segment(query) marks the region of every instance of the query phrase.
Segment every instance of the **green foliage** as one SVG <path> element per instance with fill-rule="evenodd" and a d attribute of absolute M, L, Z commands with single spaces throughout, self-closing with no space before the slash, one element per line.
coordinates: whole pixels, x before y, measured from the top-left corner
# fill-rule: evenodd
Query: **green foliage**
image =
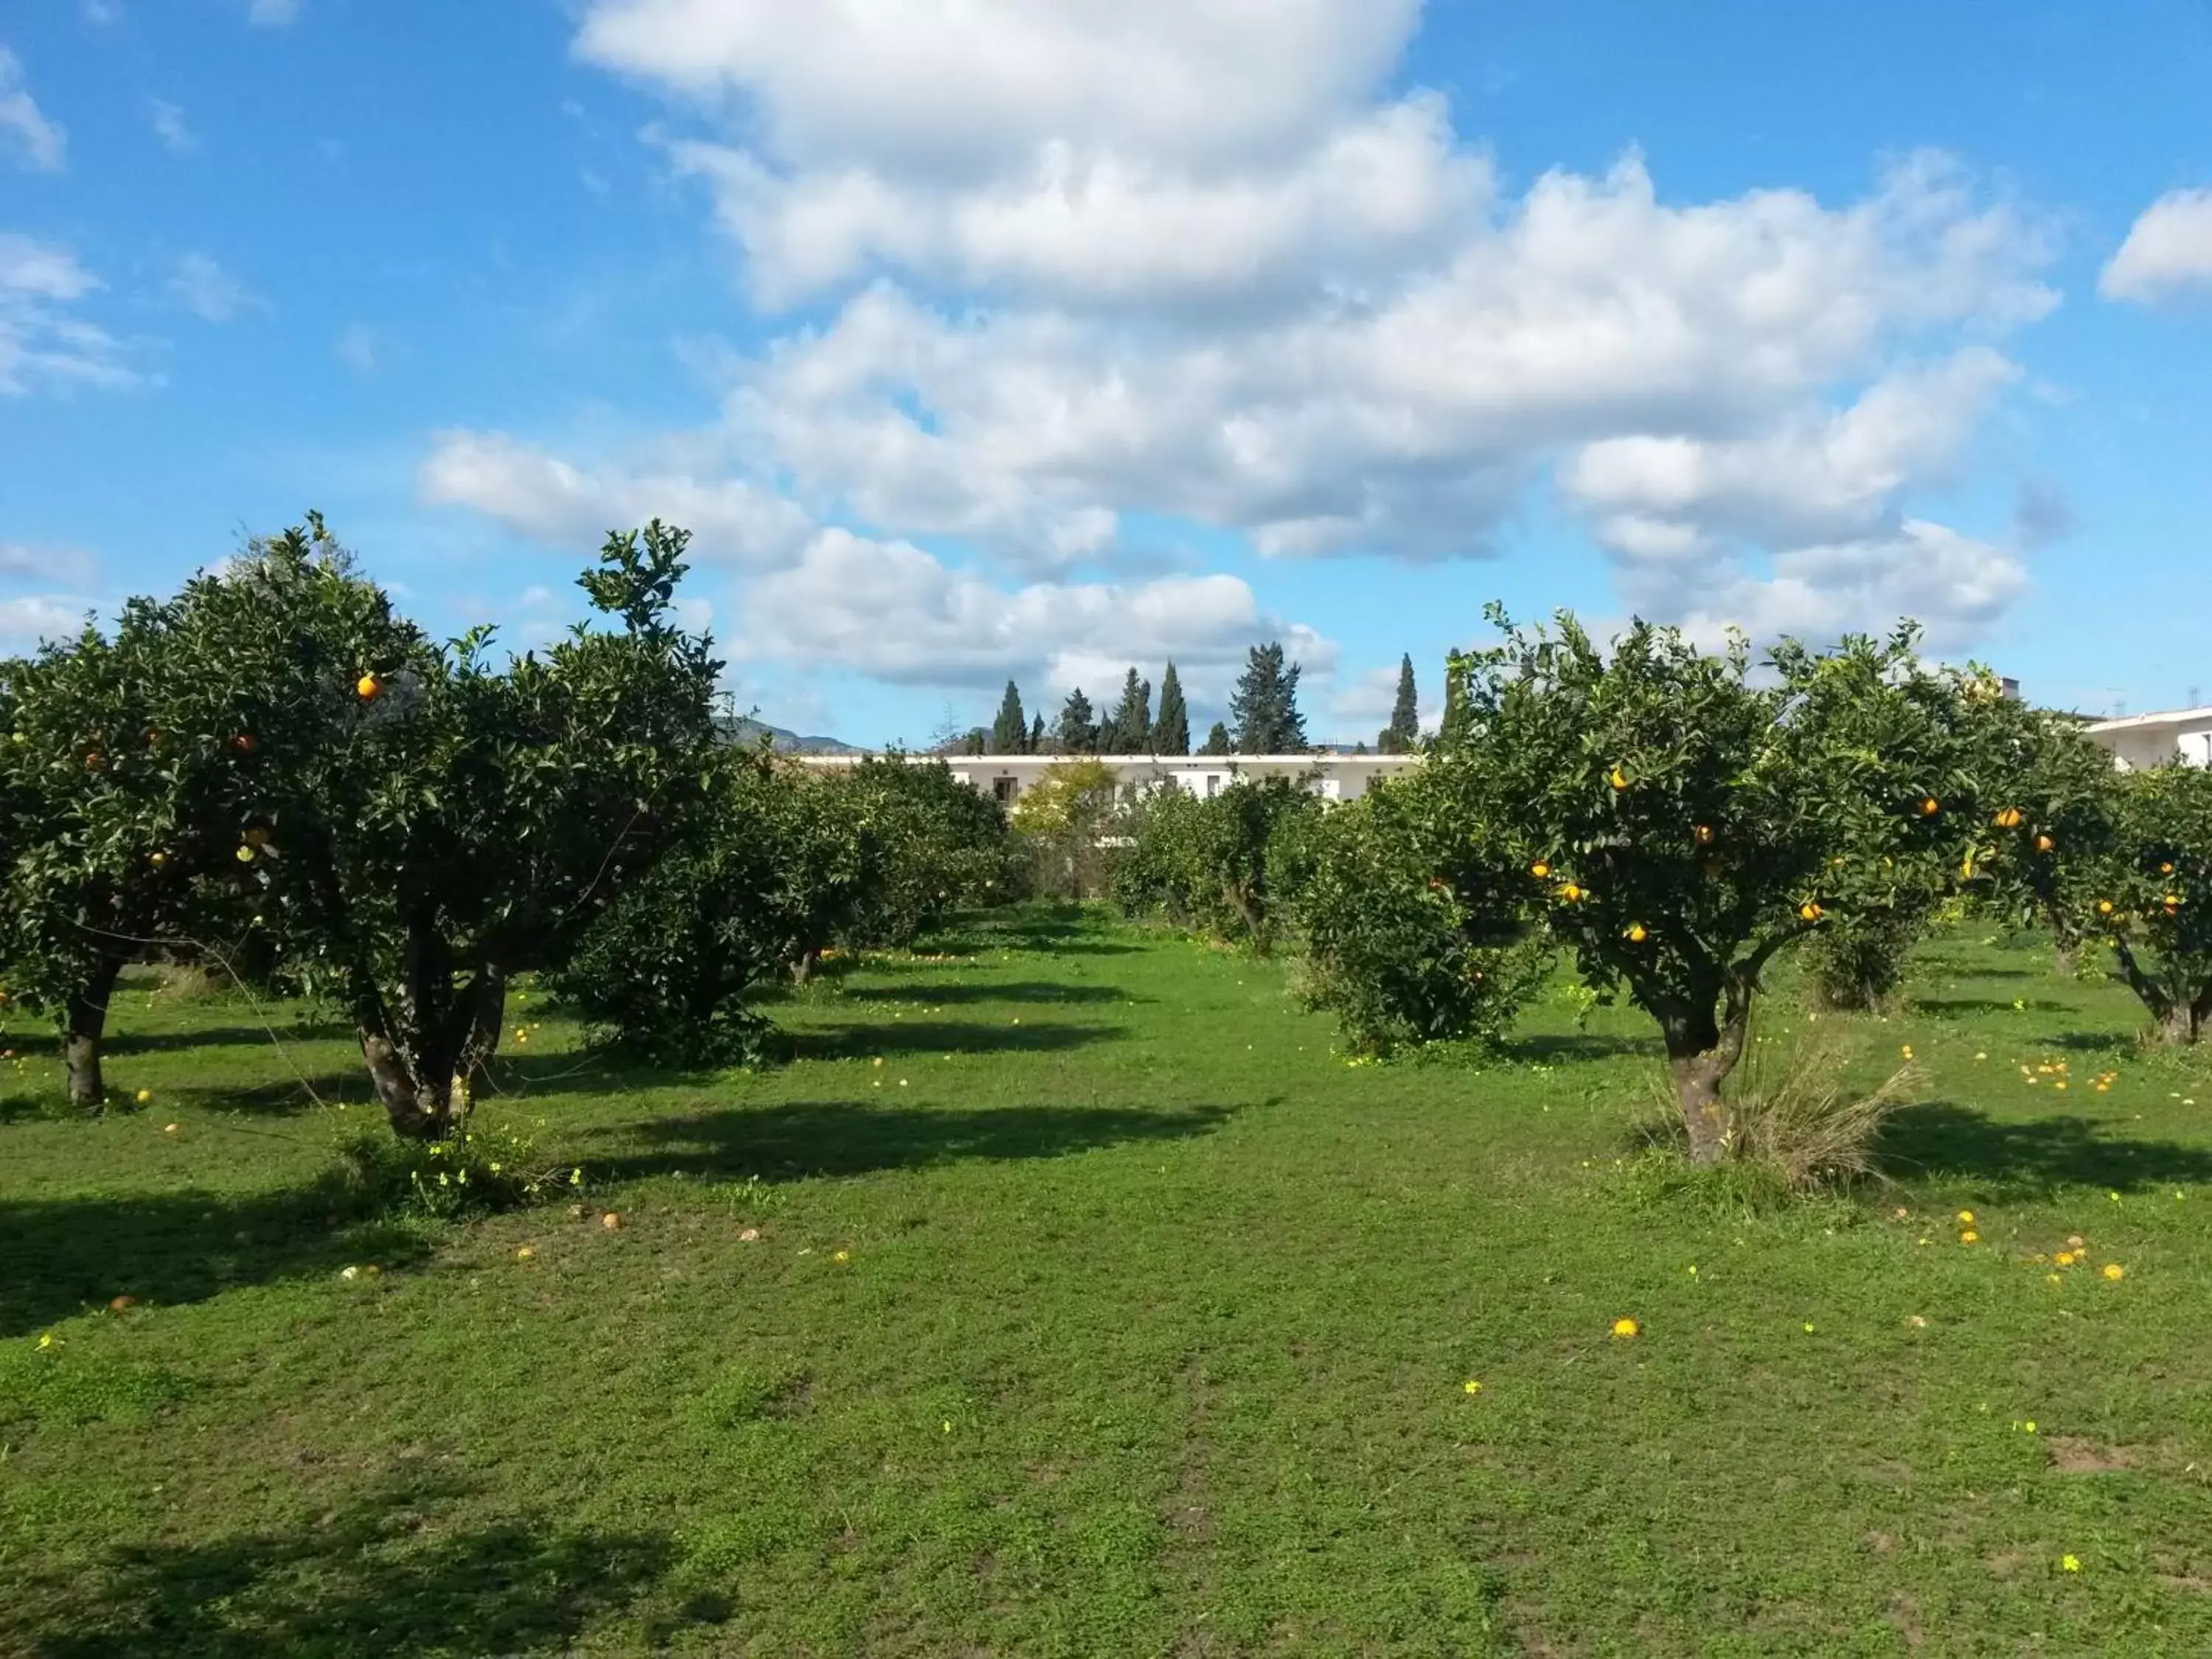
<path fill-rule="evenodd" d="M 1012 825 L 1028 854 L 1031 882 L 1038 892 L 1079 899 L 1097 891 L 1101 884 L 1102 842 L 1115 816 L 1116 775 L 1100 760 L 1084 758 L 1055 763 L 1015 801 Z"/>
<path fill-rule="evenodd" d="M 1660 1024 L 1698 1162 L 1718 1159 L 1729 1127 L 1719 1084 L 1740 1056 L 1761 971 L 1772 956 L 1836 918 L 1867 922 L 1923 915 L 1951 885 L 1984 810 L 1962 677 L 1923 669 L 1905 629 L 1884 644 L 1854 637 L 1825 655 L 1787 641 L 1769 656 L 1770 681 L 1754 680 L 1748 647 L 1739 638 L 1717 656 L 1700 652 L 1677 631 L 1638 622 L 1604 652 L 1564 614 L 1555 633 L 1515 630 L 1493 611 L 1507 636 L 1501 647 L 1454 659 L 1450 714 L 1429 767 L 1468 837 L 1513 849 L 1528 902 L 1540 911 L 1595 990 L 1625 993 Z"/>
<path fill-rule="evenodd" d="M 2083 735 L 2081 721 L 2073 715 L 2035 708 L 2003 695 L 1994 681 L 1984 677 L 1969 683 L 1964 709 L 1977 733 L 1990 809 L 1964 874 L 1978 898 L 2008 922 L 2039 925 L 2052 934 L 2063 963 L 2071 964 L 2081 945 L 2096 935 L 2092 919 L 2102 874 L 2118 848 L 2118 786 L 2111 753 Z"/>
<path fill-rule="evenodd" d="M 1121 696 L 1103 727 L 1100 744 L 1102 752 L 1118 754 L 1141 754 L 1150 751 L 1152 740 L 1152 723 L 1150 712 L 1151 683 L 1141 679 L 1133 665 L 1128 669 Z"/>
<path fill-rule="evenodd" d="M 1028 750 L 1030 728 L 1017 685 L 1010 678 L 989 733 L 989 751 L 997 754 L 1019 754 Z"/>
<path fill-rule="evenodd" d="M 370 1131 L 357 1132 L 340 1141 L 334 1194 L 357 1216 L 374 1218 L 415 1215 L 441 1220 L 500 1212 L 548 1200 L 574 1186 L 573 1168 L 550 1158 L 532 1137 L 507 1126 L 480 1123 L 428 1139 L 400 1138 Z"/>
<path fill-rule="evenodd" d="M 1165 665 L 1161 686 L 1158 711 L 1151 735 L 1149 747 L 1153 753 L 1178 757 L 1189 754 L 1191 744 L 1188 708 L 1176 665 L 1170 659 Z"/>
<path fill-rule="evenodd" d="M 863 759 L 822 783 L 832 798 L 818 809 L 842 815 L 872 852 L 857 896 L 841 924 L 840 938 L 863 947 L 904 946 L 956 908 L 1003 902 L 1017 896 L 1020 883 L 1018 857 L 999 803 L 958 780 L 943 761 L 912 759 L 895 754 Z"/>
<path fill-rule="evenodd" d="M 1054 737 L 1059 750 L 1068 755 L 1098 753 L 1101 732 L 1089 699 L 1079 686 L 1069 692 L 1060 714 Z"/>
<path fill-rule="evenodd" d="M 186 1400 L 195 1390 L 191 1379 L 164 1366 L 95 1353 L 79 1353 L 72 1344 L 57 1341 L 42 1347 L 34 1343 L 11 1342 L 0 1350 L 0 1425 L 70 1428 L 110 1423 L 140 1428 L 152 1422 L 166 1408 Z"/>
<path fill-rule="evenodd" d="M 1377 736 L 1376 750 L 1385 754 L 1413 753 L 1419 741 L 1418 693 L 1410 653 L 1402 656 L 1401 672 L 1390 719 Z"/>
<path fill-rule="evenodd" d="M 2083 923 L 2096 927 L 2115 951 L 2123 977 L 2154 1017 L 2160 1034 L 2170 1042 L 2196 1042 L 2212 1018 L 2212 769 L 2174 765 L 2120 775 L 2114 787 L 2112 836 L 2106 855 L 2088 867 L 2096 896 L 2082 908 Z"/>
<path fill-rule="evenodd" d="M 267 839 L 241 848 L 233 881 L 277 951 L 313 990 L 344 1009 L 360 1032 L 372 1079 L 396 1129 L 434 1139 L 453 1121 L 466 1079 L 498 1038 L 505 981 L 516 972 L 556 967 L 606 904 L 647 868 L 697 799 L 714 736 L 708 643 L 673 626 L 666 614 L 686 538 L 656 523 L 641 533 L 614 535 L 580 584 L 621 629 L 576 629 L 547 651 L 495 667 L 483 629 L 441 647 L 393 615 L 385 595 L 333 555 L 319 524 L 258 544 L 247 558 L 191 582 L 177 605 L 178 692 L 163 729 L 233 759 L 240 791 Z"/>
<path fill-rule="evenodd" d="M 1130 843 L 1117 863 L 1114 884 L 1116 898 L 1129 915 L 1160 909 L 1179 925 L 1200 928 L 1221 939 L 1248 943 L 1263 952 L 1271 946 L 1279 921 L 1271 860 L 1280 852 L 1297 859 L 1297 843 L 1305 821 L 1319 815 L 1321 805 L 1310 791 L 1288 778 L 1239 779 L 1211 798 L 1200 798 L 1171 787 L 1158 789 L 1137 806 L 1127 824 Z"/>
<path fill-rule="evenodd" d="M 1279 755 L 1304 753 L 1309 746 L 1303 715 L 1297 706 L 1296 693 L 1303 667 L 1297 664 L 1285 665 L 1284 647 L 1278 641 L 1249 648 L 1247 665 L 1231 695 L 1231 714 L 1235 725 L 1235 750 L 1243 754 Z"/>
<path fill-rule="evenodd" d="M 1210 728 L 1203 747 L 1200 752 L 1208 757 L 1224 757 L 1236 752 L 1227 726 L 1224 722 L 1217 720 Z"/>
<path fill-rule="evenodd" d="M 1467 840 L 1440 831 L 1439 801 L 1416 775 L 1375 786 L 1358 800 L 1314 815 L 1304 824 L 1300 871 L 1287 883 L 1308 955 L 1301 988 L 1310 1005 L 1336 1012 L 1349 1043 L 1361 1053 L 1382 1053 L 1406 1044 L 1470 1038 L 1499 1042 L 1549 971 L 1549 951 L 1517 916 L 1518 886 L 1509 872 L 1466 865 Z M 1460 859 L 1450 880 L 1439 872 L 1451 856 Z"/>
<path fill-rule="evenodd" d="M 1838 1011 L 1871 1011 L 1887 1006 L 1904 981 L 1909 955 L 1924 930 L 1925 916 L 1920 910 L 1892 908 L 1862 915 L 1832 915 L 1802 947 L 1802 967 L 1820 1006 Z"/>
<path fill-rule="evenodd" d="M 802 972 L 859 914 L 883 871 L 883 846 L 851 811 L 850 792 L 780 764 L 764 750 L 726 750 L 717 760 L 704 800 L 656 864 L 609 906 L 549 983 L 607 1047 L 659 1066 L 720 1066 L 760 1063 L 775 1051 L 774 1030 L 749 1003 L 770 978 Z"/>

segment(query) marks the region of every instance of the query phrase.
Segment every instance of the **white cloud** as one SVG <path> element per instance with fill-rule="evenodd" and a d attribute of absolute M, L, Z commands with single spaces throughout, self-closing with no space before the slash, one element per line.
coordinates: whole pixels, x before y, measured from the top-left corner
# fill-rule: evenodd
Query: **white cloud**
<path fill-rule="evenodd" d="M 42 594 L 0 598 L 0 654 L 18 654 L 33 651 L 44 641 L 70 637 L 81 630 L 90 605 L 66 595 Z"/>
<path fill-rule="evenodd" d="M 2160 198 L 2136 219 L 2124 243 L 2100 274 L 2100 291 L 2107 299 L 2150 304 L 2191 295 L 2212 296 L 2212 188 L 2172 191 Z"/>
<path fill-rule="evenodd" d="M 186 153 L 198 148 L 198 140 L 190 127 L 180 106 L 165 100 L 154 99 L 149 107 L 149 123 L 163 144 L 173 153 Z"/>
<path fill-rule="evenodd" d="M 137 383 L 140 377 L 126 365 L 121 344 L 104 330 L 75 314 L 70 307 L 101 285 L 65 248 L 15 233 L 0 232 L 0 396 L 21 396 L 38 385 L 61 386 L 122 386 Z"/>
<path fill-rule="evenodd" d="M 0 153 L 12 149 L 19 164 L 33 171 L 59 172 L 65 165 L 66 139 L 64 131 L 44 114 L 22 82 L 21 63 L 3 46 L 0 46 Z"/>
<path fill-rule="evenodd" d="M 179 257 L 166 287 L 172 300 L 206 322 L 220 325 L 233 320 L 249 311 L 266 310 L 266 303 L 232 276 L 210 255 L 195 252 Z"/>
<path fill-rule="evenodd" d="M 40 581 L 78 581 L 90 574 L 94 562 L 89 556 L 74 550 L 37 547 L 21 543 L 0 542 L 0 580 Z"/>
<path fill-rule="evenodd" d="M 754 592 L 809 598 L 823 621 L 793 629 L 775 649 L 907 680 L 1000 672 L 991 628 L 1032 627 L 1058 673 L 1140 653 L 1083 632 L 1091 616 L 1140 629 L 1133 604 L 1159 583 L 1073 579 L 1128 565 L 1121 526 L 1150 514 L 1237 533 L 1266 556 L 1438 557 L 1497 552 L 1530 488 L 1548 476 L 1617 559 L 1622 592 L 1662 617 L 1831 623 L 1922 606 L 1939 635 L 1986 626 L 2026 580 L 2009 553 L 1911 516 L 1914 493 L 1945 478 L 2019 370 L 1993 343 L 2058 302 L 2039 277 L 2052 251 L 2041 226 L 1936 155 L 1908 157 L 1854 202 L 1774 187 L 1703 203 L 1665 199 L 1635 153 L 1599 176 L 1555 171 L 1510 194 L 1434 93 L 1389 84 L 1419 0 L 841 0 L 794 29 L 782 0 L 586 0 L 578 55 L 659 88 L 695 127 L 651 141 L 707 187 L 757 305 L 834 301 L 826 316 L 727 366 L 722 418 L 634 465 L 569 464 L 497 435 L 449 434 L 447 445 L 489 445 L 471 483 L 424 481 L 434 498 L 469 501 L 537 533 L 590 509 L 738 500 L 748 520 L 774 501 L 802 521 L 850 527 L 765 538 Z M 960 571 L 899 538 L 950 538 L 983 562 Z M 824 600 L 825 574 L 865 568 L 881 592 Z"/>
<path fill-rule="evenodd" d="M 815 537 L 794 566 L 754 579 L 745 587 L 735 646 L 742 658 L 838 665 L 890 681 L 982 684 L 1010 676 L 1039 676 L 1058 693 L 1080 684 L 1095 697 L 1117 690 L 1127 665 L 1174 661 L 1197 697 L 1226 681 L 1252 644 L 1279 637 L 1292 657 L 1322 673 L 1334 668 L 1335 647 L 1312 630 L 1263 614 L 1249 586 L 1233 575 L 1172 576 L 1132 585 L 1038 583 L 1010 589 L 946 565 L 910 543 L 878 541 L 831 527 Z"/>
<path fill-rule="evenodd" d="M 252 27 L 279 29 L 289 27 L 298 17 L 301 0 L 248 0 L 247 20 Z"/>
<path fill-rule="evenodd" d="M 813 527 L 802 510 L 774 493 L 741 481 L 702 483 L 686 473 L 673 471 L 583 471 L 503 434 L 450 431 L 438 434 L 417 483 L 425 501 L 471 507 L 535 538 L 571 549 L 597 545 L 611 529 L 628 529 L 657 517 L 690 530 L 698 557 L 757 566 L 784 562 L 795 555 Z"/>

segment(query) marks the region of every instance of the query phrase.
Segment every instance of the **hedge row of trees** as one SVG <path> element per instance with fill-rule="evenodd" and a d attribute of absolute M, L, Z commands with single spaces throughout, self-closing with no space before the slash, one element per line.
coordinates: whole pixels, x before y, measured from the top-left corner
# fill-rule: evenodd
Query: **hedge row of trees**
<path fill-rule="evenodd" d="M 71 1097 L 87 1106 L 105 1099 L 100 1051 L 109 998 L 124 967 L 143 962 L 199 963 L 236 980 L 311 995 L 342 1009 L 356 1032 L 375 1094 L 403 1136 L 439 1136 L 467 1110 L 471 1080 L 498 1046 L 508 984 L 520 973 L 544 974 L 609 1041 L 671 1060 L 741 1059 L 759 1042 L 747 993 L 769 975 L 807 973 L 830 942 L 903 943 L 948 907 L 999 892 L 1016 874 L 999 809 L 935 767 L 874 760 L 823 781 L 717 738 L 711 641 L 673 620 L 687 534 L 659 523 L 612 537 L 580 581 L 597 616 L 545 650 L 495 662 L 488 628 L 441 643 L 405 620 L 313 517 L 159 600 L 131 599 L 111 634 L 95 629 L 0 668 L 0 981 L 5 997 L 58 1023 Z"/>
<path fill-rule="evenodd" d="M 1050 728 L 1041 714 L 1028 715 L 1017 684 L 1009 679 L 992 726 L 974 727 L 953 746 L 969 753 L 1088 755 L 1204 755 L 1304 753 L 1310 745 L 1296 695 L 1302 667 L 1288 661 L 1280 642 L 1253 647 L 1231 699 L 1232 726 L 1218 720 L 1198 750 L 1192 748 L 1188 710 L 1176 664 L 1168 661 L 1163 675 L 1158 714 L 1152 712 L 1152 685 L 1133 665 L 1127 670 L 1118 702 L 1102 715 L 1080 688 L 1070 690 Z M 1407 661 L 1401 701 L 1410 698 L 1411 667 Z M 1411 748 L 1410 704 L 1405 720 Z"/>
<path fill-rule="evenodd" d="M 2212 771 L 2179 767 L 2124 775 L 2072 720 L 2008 698 L 1991 676 L 1923 665 L 1909 627 L 1884 641 L 1856 637 L 1824 653 L 1787 641 L 1757 665 L 1741 640 L 1712 654 L 1674 630 L 1638 623 L 1602 651 L 1569 615 L 1551 629 L 1517 629 L 1496 611 L 1502 644 L 1450 659 L 1444 722 L 1423 768 L 1331 811 L 1287 784 L 1240 781 L 1212 801 L 1162 796 L 1139 809 L 1116 881 L 1121 900 L 1266 948 L 1285 930 L 1303 938 L 1309 989 L 1366 1047 L 1503 1031 L 1558 948 L 1601 999 L 1626 998 L 1658 1024 L 1695 1162 L 1717 1161 L 1729 1136 L 1722 1085 L 1741 1058 L 1765 969 L 1781 954 L 1810 943 L 1838 1000 L 1881 995 L 1938 908 L 1965 902 L 2047 927 L 2066 961 L 2091 942 L 2106 945 L 2164 1036 L 2194 1042 L 2212 1017 Z"/>

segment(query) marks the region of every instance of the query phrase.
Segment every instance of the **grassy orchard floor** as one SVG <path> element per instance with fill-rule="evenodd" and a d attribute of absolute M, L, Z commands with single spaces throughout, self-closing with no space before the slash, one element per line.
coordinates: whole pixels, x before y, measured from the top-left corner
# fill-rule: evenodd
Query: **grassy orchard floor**
<path fill-rule="evenodd" d="M 603 1077 L 548 1018 L 485 1108 L 588 1170 L 591 1219 L 557 1206 L 461 1225 L 334 1226 L 312 1185 L 366 1092 L 338 1033 L 301 1024 L 279 1054 L 243 1006 L 129 993 L 117 1015 L 110 1082 L 154 1101 L 102 1121 L 57 1121 L 16 1100 L 0 1133 L 0 1651 L 52 1655 L 629 1651 L 785 1654 L 2203 1653 L 2212 1650 L 2212 1080 L 2132 1047 L 2136 1009 L 2118 988 L 2055 981 L 2045 953 L 1954 941 L 1929 951 L 1905 1011 L 1861 1026 L 1872 1069 L 1914 1045 L 1929 1086 L 1891 1144 L 1918 1171 L 1880 1198 L 1748 1218 L 1618 1162 L 1655 1066 L 1637 1017 L 1602 1010 L 1578 1033 L 1564 1001 L 1536 1010 L 1510 1064 L 1346 1066 L 1327 1022 L 1294 1009 L 1277 968 L 1109 923 L 1024 912 L 980 926 L 935 957 L 874 958 L 782 1009 L 805 1057 L 773 1074 L 683 1079 Z M 2031 1260 L 2079 1231 L 2089 1261 L 2068 1271 Z M 16 1090 L 58 1088 L 51 1053 L 33 1053 Z M 2069 1091 L 2019 1073 L 2064 1060 Z"/>

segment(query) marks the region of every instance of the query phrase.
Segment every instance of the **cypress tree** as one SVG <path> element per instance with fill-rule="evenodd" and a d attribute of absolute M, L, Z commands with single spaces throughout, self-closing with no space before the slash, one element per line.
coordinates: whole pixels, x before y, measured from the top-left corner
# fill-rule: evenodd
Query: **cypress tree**
<path fill-rule="evenodd" d="M 1284 649 L 1279 641 L 1250 648 L 1247 666 L 1231 697 L 1231 714 L 1236 723 L 1237 751 L 1247 754 L 1291 754 L 1305 752 L 1308 745 L 1304 720 L 1296 703 L 1296 689 L 1302 670 L 1298 664 L 1285 665 Z"/>
<path fill-rule="evenodd" d="M 1047 737 L 1043 717 L 1040 710 L 1034 717 L 1028 736 L 1025 751 L 1032 754 L 1044 752 L 1047 741 Z"/>
<path fill-rule="evenodd" d="M 1012 754 L 1024 752 L 1029 726 L 1017 685 L 1011 678 L 1006 684 L 1001 703 L 990 732 L 991 753 Z"/>
<path fill-rule="evenodd" d="M 1147 752 L 1151 745 L 1150 683 L 1140 679 L 1133 665 L 1127 672 L 1120 702 L 1106 722 L 1101 743 L 1102 752 L 1124 754 Z"/>
<path fill-rule="evenodd" d="M 1200 753 L 1208 756 L 1226 756 L 1234 752 L 1228 728 L 1223 722 L 1217 720 L 1211 728 Z"/>
<path fill-rule="evenodd" d="M 1153 753 L 1164 755 L 1188 755 L 1191 750 L 1188 710 L 1176 666 L 1171 660 L 1166 665 L 1161 686 L 1158 712 L 1152 732 L 1151 748 Z"/>
<path fill-rule="evenodd" d="M 1419 741 L 1418 697 L 1413 670 L 1409 653 L 1401 657 L 1401 667 L 1394 707 L 1388 724 L 1378 735 L 1377 750 L 1383 754 L 1401 754 L 1412 752 Z"/>
<path fill-rule="evenodd" d="M 1091 702 L 1079 687 L 1071 690 L 1060 714 L 1056 732 L 1058 745 L 1062 752 L 1072 754 L 1097 753 L 1100 734 Z"/>

